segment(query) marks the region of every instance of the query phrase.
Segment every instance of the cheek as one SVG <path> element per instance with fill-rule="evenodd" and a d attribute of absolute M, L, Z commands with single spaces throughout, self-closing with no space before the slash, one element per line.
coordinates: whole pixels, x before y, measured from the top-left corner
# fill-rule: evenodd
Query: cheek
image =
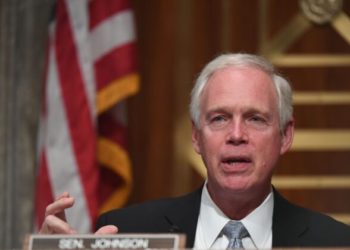
<path fill-rule="evenodd" d="M 281 145 L 281 141 L 280 136 L 279 134 L 275 134 L 271 135 L 270 133 L 270 135 L 262 137 L 255 145 L 255 150 L 257 154 L 257 160 L 260 162 L 258 163 L 264 166 L 263 168 L 269 168 L 274 167 L 270 165 L 275 165 L 280 155 Z"/>
<path fill-rule="evenodd" d="M 207 163 L 211 162 L 215 160 L 220 151 L 221 146 L 221 141 L 218 136 L 214 136 L 216 135 L 212 136 L 207 136 L 203 137 L 200 144 L 200 148 L 202 156 L 206 161 Z"/>
<path fill-rule="evenodd" d="M 221 135 L 213 133 L 211 133 L 210 136 L 206 136 L 205 139 L 204 144 L 207 150 L 208 151 L 215 152 L 219 151 L 219 150 L 221 146 L 224 142 L 221 138 Z"/>

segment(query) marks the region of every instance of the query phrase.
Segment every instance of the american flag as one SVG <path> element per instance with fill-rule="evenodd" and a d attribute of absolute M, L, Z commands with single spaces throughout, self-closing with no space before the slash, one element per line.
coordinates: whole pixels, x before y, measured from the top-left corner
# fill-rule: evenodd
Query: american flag
<path fill-rule="evenodd" d="M 81 233 L 93 232 L 96 218 L 101 212 L 123 205 L 128 197 L 132 184 L 131 171 L 126 142 L 126 113 L 125 98 L 137 92 L 139 87 L 136 60 L 136 50 L 133 14 L 128 0 L 57 0 L 55 8 L 55 17 L 49 28 L 49 39 L 46 68 L 46 72 L 39 131 L 39 163 L 36 187 L 35 210 L 35 225 L 40 226 L 43 222 L 46 206 L 64 191 L 68 191 L 75 199 L 75 205 L 66 211 L 70 225 Z"/>

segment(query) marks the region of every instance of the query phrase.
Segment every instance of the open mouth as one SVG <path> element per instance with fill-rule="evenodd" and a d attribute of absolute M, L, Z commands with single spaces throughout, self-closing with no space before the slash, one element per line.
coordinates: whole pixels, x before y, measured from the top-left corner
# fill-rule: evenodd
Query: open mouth
<path fill-rule="evenodd" d="M 246 157 L 227 157 L 222 160 L 223 163 L 231 165 L 236 164 L 241 164 L 250 163 L 252 162 L 250 158 Z"/>

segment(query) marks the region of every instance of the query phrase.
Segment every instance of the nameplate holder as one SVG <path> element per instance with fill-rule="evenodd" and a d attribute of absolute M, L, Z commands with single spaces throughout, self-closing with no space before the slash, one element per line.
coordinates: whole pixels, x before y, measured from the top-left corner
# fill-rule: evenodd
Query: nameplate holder
<path fill-rule="evenodd" d="M 97 249 L 102 250 L 131 249 L 180 249 L 185 247 L 186 236 L 182 234 L 124 234 L 120 233 L 113 235 L 94 235 L 90 234 L 68 235 L 38 235 L 34 234 L 29 236 L 26 241 L 24 249 L 33 250 L 63 250 L 74 249 L 76 250 L 80 249 L 89 250 Z"/>

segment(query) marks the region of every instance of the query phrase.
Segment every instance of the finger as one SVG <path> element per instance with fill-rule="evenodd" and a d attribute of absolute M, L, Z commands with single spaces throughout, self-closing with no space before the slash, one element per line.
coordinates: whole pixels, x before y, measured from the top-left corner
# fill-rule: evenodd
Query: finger
<path fill-rule="evenodd" d="M 66 220 L 64 210 L 73 206 L 74 202 L 74 198 L 72 197 L 63 197 L 58 200 L 55 201 L 46 207 L 45 217 L 49 215 L 55 215 L 61 219 L 64 220 Z"/>
<path fill-rule="evenodd" d="M 118 232 L 118 228 L 116 226 L 110 225 L 106 225 L 108 226 L 104 226 L 100 228 L 100 229 L 95 232 L 96 235 L 100 235 L 115 234 Z"/>
<path fill-rule="evenodd" d="M 70 194 L 66 191 L 64 192 L 58 196 L 55 200 L 56 201 L 62 198 L 66 198 L 70 197 Z"/>
<path fill-rule="evenodd" d="M 42 234 L 74 234 L 77 232 L 72 228 L 70 227 L 68 223 L 62 220 L 57 217 L 52 215 L 48 215 L 45 219 L 45 220 L 39 233 Z"/>
<path fill-rule="evenodd" d="M 58 200 L 55 201 L 47 206 L 46 211 L 46 216 L 56 214 L 61 212 L 65 209 L 73 206 L 74 202 L 74 198 L 72 197 L 63 197 Z"/>

